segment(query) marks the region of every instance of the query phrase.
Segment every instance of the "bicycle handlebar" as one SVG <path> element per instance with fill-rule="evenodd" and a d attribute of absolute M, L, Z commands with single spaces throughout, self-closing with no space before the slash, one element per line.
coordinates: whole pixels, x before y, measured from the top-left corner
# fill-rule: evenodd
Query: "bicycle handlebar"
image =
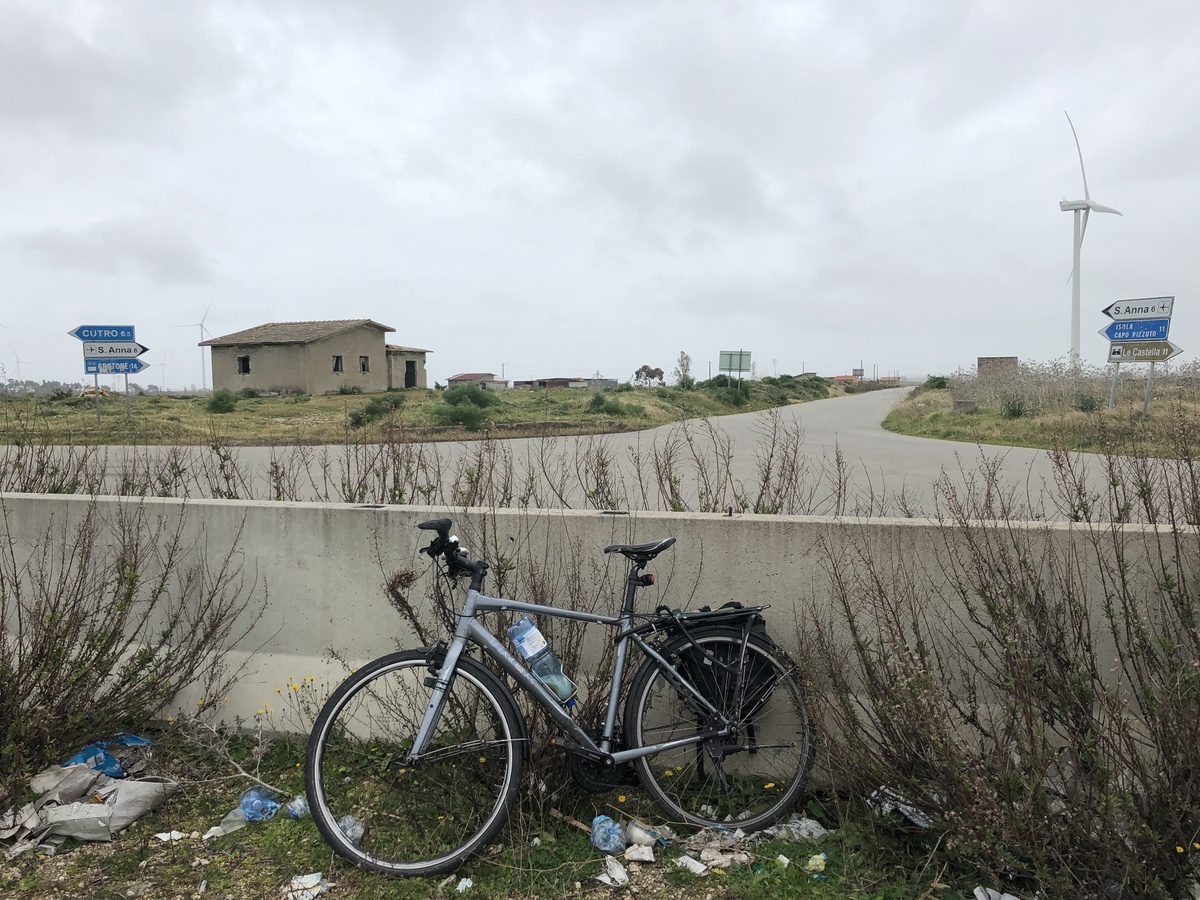
<path fill-rule="evenodd" d="M 420 523 L 417 528 L 424 530 L 433 530 L 437 532 L 437 536 L 422 552 L 435 559 L 440 555 L 444 558 L 451 576 L 455 577 L 465 574 L 471 575 L 473 579 L 481 579 L 488 569 L 488 563 L 483 560 L 471 560 L 459 544 L 458 538 L 450 533 L 452 520 L 447 517 Z"/>

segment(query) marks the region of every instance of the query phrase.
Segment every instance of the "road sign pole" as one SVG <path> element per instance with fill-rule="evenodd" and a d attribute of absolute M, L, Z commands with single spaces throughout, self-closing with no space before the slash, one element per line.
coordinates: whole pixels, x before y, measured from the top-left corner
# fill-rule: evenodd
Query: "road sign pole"
<path fill-rule="evenodd" d="M 95 398 L 97 425 L 101 425 L 100 398 L 100 394 L 98 374 L 94 375 Z"/>
<path fill-rule="evenodd" d="M 1148 408 L 1151 396 L 1151 387 L 1153 382 L 1155 370 L 1155 363 L 1151 362 L 1146 386 L 1146 390 L 1143 411 L 1143 419 L 1148 415 Z"/>
<path fill-rule="evenodd" d="M 128 420 L 131 416 L 130 411 L 130 399 L 128 373 L 124 375 L 125 410 L 126 417 Z"/>
<path fill-rule="evenodd" d="M 1110 390 L 1110 394 L 1108 402 L 1108 408 L 1114 408 L 1115 404 L 1119 371 L 1120 363 L 1114 363 L 1114 371 Z"/>

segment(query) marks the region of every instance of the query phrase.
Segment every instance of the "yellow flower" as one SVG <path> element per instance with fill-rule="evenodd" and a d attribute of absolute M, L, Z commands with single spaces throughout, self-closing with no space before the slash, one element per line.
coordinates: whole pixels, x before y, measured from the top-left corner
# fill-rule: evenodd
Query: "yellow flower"
<path fill-rule="evenodd" d="M 618 802 L 621 803 L 625 803 L 626 801 L 626 797 L 625 795 L 622 795 L 618 796 Z"/>
<path fill-rule="evenodd" d="M 297 684 L 292 684 L 291 687 L 293 691 L 298 691 L 300 686 Z"/>
<path fill-rule="evenodd" d="M 479 762 L 482 763 L 486 763 L 488 759 L 484 756 L 480 756 L 479 758 Z"/>
<path fill-rule="evenodd" d="M 769 782 L 764 785 L 764 789 L 771 789 L 775 787 L 775 783 L 773 782 Z"/>
<path fill-rule="evenodd" d="M 1176 846 L 1176 852 L 1178 853 L 1182 853 L 1184 852 L 1184 848 L 1180 846 Z"/>
<path fill-rule="evenodd" d="M 665 777 L 673 777 L 674 773 L 674 770 L 670 769 L 666 769 L 664 773 Z"/>

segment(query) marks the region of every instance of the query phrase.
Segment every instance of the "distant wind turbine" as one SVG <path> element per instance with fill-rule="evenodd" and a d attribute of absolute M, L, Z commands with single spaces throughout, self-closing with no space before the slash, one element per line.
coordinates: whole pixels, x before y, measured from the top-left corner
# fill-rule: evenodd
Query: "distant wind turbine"
<path fill-rule="evenodd" d="M 155 364 L 160 368 L 160 390 L 164 393 L 168 393 L 165 380 L 165 372 L 169 370 L 169 368 L 165 362 L 165 354 L 164 354 L 159 364 Z"/>
<path fill-rule="evenodd" d="M 22 360 L 19 356 L 14 348 L 12 348 L 16 365 L 16 379 L 18 386 L 22 382 L 20 368 L 21 364 L 29 365 L 33 365 L 33 362 Z"/>
<path fill-rule="evenodd" d="M 1117 210 L 1097 203 L 1091 199 L 1077 134 L 1068 114 L 1064 112 L 1070 125 L 1075 142 L 1080 163 L 1084 189 L 1084 200 L 1060 201 L 1060 210 L 1074 212 L 1073 268 L 1071 277 L 1072 293 L 1071 357 L 1073 365 L 1078 365 L 1080 360 L 1080 266 L 1081 249 L 1090 211 L 1124 215 Z"/>
<path fill-rule="evenodd" d="M 173 326 L 174 327 L 189 327 L 198 326 L 200 331 L 200 342 L 204 342 L 206 335 L 211 337 L 211 332 L 208 331 L 205 325 L 206 320 L 212 305 L 212 300 L 201 319 L 198 323 L 189 323 Z M 202 390 L 207 390 L 205 351 L 205 347 L 200 347 L 201 357 L 202 381 Z"/>

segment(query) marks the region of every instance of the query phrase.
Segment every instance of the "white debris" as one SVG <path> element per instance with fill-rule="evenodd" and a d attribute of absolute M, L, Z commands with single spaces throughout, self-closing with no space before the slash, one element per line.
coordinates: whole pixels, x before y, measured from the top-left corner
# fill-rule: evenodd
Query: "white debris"
<path fill-rule="evenodd" d="M 293 876 L 289 883 L 283 886 L 281 892 L 284 900 L 312 900 L 316 897 L 330 890 L 333 885 L 324 878 L 323 873 L 319 872 L 310 874 Z"/>
<path fill-rule="evenodd" d="M 629 880 L 628 874 L 624 866 L 614 857 L 610 856 L 606 856 L 605 861 L 605 870 L 595 877 L 601 882 L 609 886 L 616 887 L 626 884 Z"/>
<path fill-rule="evenodd" d="M 625 850 L 624 857 L 627 861 L 634 862 L 644 862 L 651 863 L 655 861 L 654 853 L 652 847 L 646 845 L 636 844 L 632 844 Z"/>
<path fill-rule="evenodd" d="M 676 865 L 687 869 L 697 875 L 702 876 L 708 874 L 709 868 L 702 863 L 688 855 L 684 855 L 676 859 Z"/>

